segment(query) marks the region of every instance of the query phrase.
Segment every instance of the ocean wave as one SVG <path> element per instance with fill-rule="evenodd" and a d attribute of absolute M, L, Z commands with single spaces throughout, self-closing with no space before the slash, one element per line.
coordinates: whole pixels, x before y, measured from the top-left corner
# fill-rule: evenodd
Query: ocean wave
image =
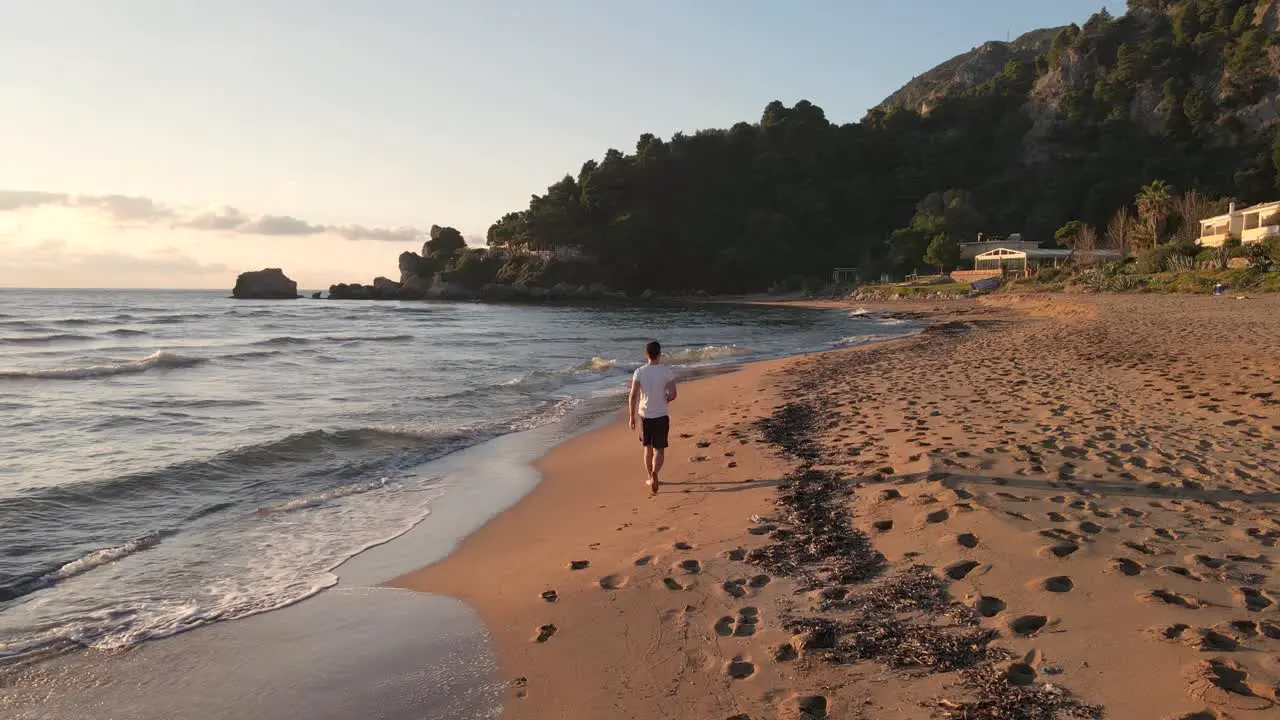
<path fill-rule="evenodd" d="M 327 341 L 338 342 L 396 342 L 413 340 L 415 336 L 406 334 L 398 334 L 396 335 L 384 335 L 350 336 L 339 335 L 331 336 L 325 336 L 323 339 Z"/>
<path fill-rule="evenodd" d="M 39 322 L 27 320 L 2 320 L 0 323 L 0 328 L 47 332 L 54 332 L 54 330 Z"/>
<path fill-rule="evenodd" d="M 0 337 L 0 344 L 47 344 L 60 342 L 83 341 L 93 339 L 89 336 L 69 333 L 54 333 L 56 334 L 33 336 L 20 336 Z"/>
<path fill-rule="evenodd" d="M 88 318 L 67 318 L 51 321 L 53 324 L 71 327 L 78 327 L 98 324 L 100 321 L 96 319 Z"/>
<path fill-rule="evenodd" d="M 249 351 L 229 354 L 221 357 L 220 360 L 248 360 L 281 355 L 284 351 L 276 350 L 262 350 L 260 351 Z"/>
<path fill-rule="evenodd" d="M 663 361 L 669 364 L 679 366 L 709 363 L 739 357 L 744 357 L 759 354 L 756 350 L 735 345 L 709 345 L 700 347 L 680 348 L 663 352 Z M 615 358 L 596 356 L 585 362 L 573 367 L 571 372 L 575 373 L 608 371 L 616 369 L 630 371 L 642 365 L 639 361 L 626 361 Z"/>
<path fill-rule="evenodd" d="M 108 331 L 102 334 L 104 335 L 121 337 L 130 336 L 150 335 L 150 333 L 146 331 L 124 328 L 119 328 Z"/>
<path fill-rule="evenodd" d="M 136 321 L 145 324 L 179 324 L 194 320 L 206 319 L 214 316 L 204 313 L 198 313 L 182 314 L 166 314 L 140 318 Z"/>
<path fill-rule="evenodd" d="M 259 508 L 256 512 L 260 514 L 268 514 L 288 512 L 314 507 L 334 500 L 353 495 L 361 494 L 386 487 L 389 482 L 389 478 L 384 477 L 374 481 L 342 485 L 331 488 L 315 494 L 303 496 L 272 505 Z"/>
<path fill-rule="evenodd" d="M 204 358 L 190 357 L 164 351 L 158 351 L 143 358 L 109 364 L 78 367 L 70 367 L 34 370 L 20 370 L 0 371 L 0 379 L 13 379 L 76 380 L 145 372 L 154 369 L 174 369 L 191 367 L 205 362 Z"/>
<path fill-rule="evenodd" d="M 607 358 L 596 356 L 585 362 L 572 368 L 572 372 L 596 372 L 619 368 L 627 369 L 628 364 L 632 370 L 640 365 L 638 363 L 625 363 L 620 360 Z"/>
<path fill-rule="evenodd" d="M 663 353 L 663 361 L 675 365 L 685 365 L 712 362 L 737 357 L 743 357 L 757 354 L 756 350 L 736 345 L 708 345 L 703 347 L 693 348 L 682 348 Z"/>
<path fill-rule="evenodd" d="M 171 531 L 157 531 L 134 539 L 119 545 L 94 550 L 51 571 L 4 586 L 0 586 L 0 602 L 10 600 L 54 585 L 58 583 L 83 574 L 101 566 L 157 546 L 163 538 L 173 534 Z"/>
<path fill-rule="evenodd" d="M 879 342 L 885 342 L 905 338 L 920 333 L 918 328 L 895 334 L 862 334 L 850 336 L 828 343 L 832 348 L 840 348 Z"/>
<path fill-rule="evenodd" d="M 871 314 L 871 311 L 866 308 L 860 307 L 851 310 L 847 313 L 849 317 L 860 317 L 865 316 Z"/>
<path fill-rule="evenodd" d="M 313 340 L 292 336 L 280 336 L 254 342 L 252 345 L 261 346 L 276 346 L 305 345 L 310 344 Z"/>

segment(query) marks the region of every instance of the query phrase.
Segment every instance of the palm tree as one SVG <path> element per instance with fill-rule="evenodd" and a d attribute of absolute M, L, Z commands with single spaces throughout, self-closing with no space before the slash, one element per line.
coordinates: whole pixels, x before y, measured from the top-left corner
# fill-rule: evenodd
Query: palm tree
<path fill-rule="evenodd" d="M 1160 244 L 1160 234 L 1166 224 L 1173 205 L 1173 189 L 1167 182 L 1157 179 L 1142 188 L 1138 194 L 1135 201 L 1138 210 L 1139 218 L 1145 230 L 1151 246 Z"/>

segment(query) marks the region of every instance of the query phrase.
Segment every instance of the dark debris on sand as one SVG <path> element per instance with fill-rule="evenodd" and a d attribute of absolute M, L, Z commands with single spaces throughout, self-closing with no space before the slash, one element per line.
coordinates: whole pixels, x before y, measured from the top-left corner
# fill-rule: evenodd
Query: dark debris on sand
<path fill-rule="evenodd" d="M 746 561 L 775 573 L 800 578 L 805 589 L 813 589 L 831 584 L 843 585 L 868 580 L 881 572 L 886 565 L 885 559 L 872 545 L 866 536 L 853 526 L 844 501 L 852 492 L 849 484 L 828 473 L 805 469 L 780 485 L 777 500 L 782 522 L 789 532 L 774 534 L 775 543 L 749 551 Z"/>
<path fill-rule="evenodd" d="M 979 614 L 950 596 L 946 582 L 921 565 L 886 576 L 887 561 L 866 536 L 855 528 L 849 510 L 852 483 L 835 473 L 813 468 L 822 456 L 820 434 L 831 415 L 820 387 L 823 379 L 853 368 L 836 366 L 843 356 L 825 355 L 815 360 L 824 367 L 807 369 L 796 381 L 794 398 L 756 425 L 764 440 L 801 461 L 801 467 L 780 485 L 776 501 L 785 531 L 771 534 L 772 544 L 749 551 L 746 560 L 773 573 L 796 578 L 802 591 L 816 592 L 819 602 L 816 615 L 784 617 L 784 627 L 795 634 L 795 650 L 838 665 L 873 660 L 894 669 L 931 673 L 958 672 L 965 699 L 935 701 L 941 717 L 968 720 L 1046 720 L 1102 717 L 1102 708 L 1077 701 L 1064 689 L 1053 684 L 1015 684 L 1001 665 L 1011 659 L 1008 652 L 991 644 L 999 634 L 981 627 Z"/>

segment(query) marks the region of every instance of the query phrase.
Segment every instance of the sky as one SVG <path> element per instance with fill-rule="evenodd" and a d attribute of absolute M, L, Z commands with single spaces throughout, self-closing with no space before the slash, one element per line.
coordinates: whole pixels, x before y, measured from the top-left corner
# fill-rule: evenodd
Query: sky
<path fill-rule="evenodd" d="M 479 245 L 490 223 L 613 146 L 629 152 L 642 132 L 661 136 L 757 120 L 767 102 L 811 100 L 835 123 L 852 122 L 914 76 L 972 47 L 1037 28 L 1083 21 L 1104 5 L 1100 0 L 877 0 L 647 0 L 217 0 L 0 0 L 0 67 L 6 68 L 0 98 L 0 287 L 76 287 L 229 288 L 240 271 L 280 266 L 305 289 L 395 275 L 399 252 L 419 249 L 431 224 L 454 226 Z M 1124 3 L 1106 2 L 1119 15 Z"/>

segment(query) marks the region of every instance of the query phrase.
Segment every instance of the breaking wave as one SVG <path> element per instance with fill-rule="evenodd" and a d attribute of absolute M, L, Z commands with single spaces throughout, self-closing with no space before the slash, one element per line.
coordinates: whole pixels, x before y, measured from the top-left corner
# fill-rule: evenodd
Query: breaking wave
<path fill-rule="evenodd" d="M 145 372 L 154 369 L 174 369 L 191 367 L 206 362 L 205 358 L 190 357 L 164 351 L 159 351 L 139 359 L 99 365 L 45 369 L 0 371 L 0 379 L 77 380 Z"/>

